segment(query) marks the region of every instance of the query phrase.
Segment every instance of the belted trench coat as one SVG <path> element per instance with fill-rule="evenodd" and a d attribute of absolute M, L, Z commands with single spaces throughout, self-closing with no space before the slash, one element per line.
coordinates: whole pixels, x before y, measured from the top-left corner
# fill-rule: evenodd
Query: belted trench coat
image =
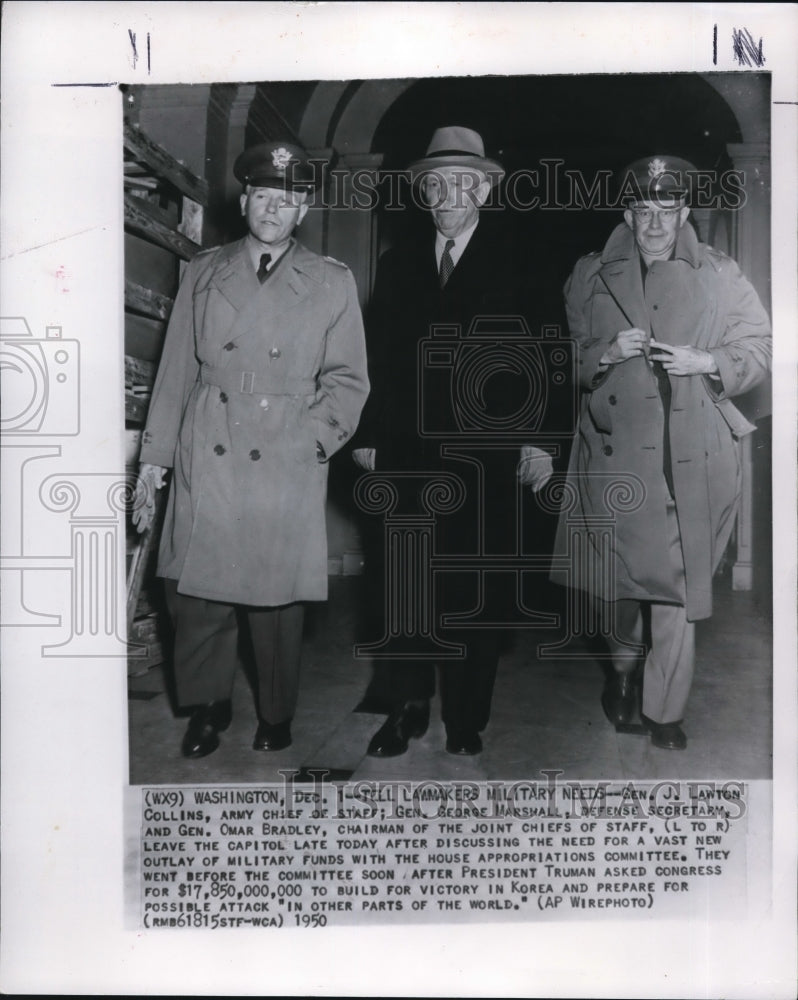
<path fill-rule="evenodd" d="M 761 382 L 770 370 L 772 344 L 769 319 L 755 291 L 731 258 L 699 242 L 691 225 L 681 229 L 673 259 L 650 266 L 644 288 L 639 257 L 632 231 L 623 223 L 614 230 L 603 251 L 580 258 L 565 288 L 568 324 L 579 350 L 580 417 L 570 459 L 567 487 L 554 550 L 562 558 L 570 552 L 570 569 L 558 568 L 552 575 L 556 581 L 584 590 L 603 600 L 627 598 L 685 604 L 689 621 L 710 617 L 712 610 L 712 578 L 732 532 L 740 493 L 739 439 L 755 429 L 730 400 Z M 648 357 L 634 358 L 599 372 L 599 361 L 616 333 L 639 326 L 658 341 L 673 345 L 691 345 L 713 354 L 720 376 L 668 376 L 671 390 L 669 413 L 670 466 L 684 562 L 686 598 L 674 581 L 667 550 L 666 505 L 671 498 L 663 471 L 665 407 Z"/>
<path fill-rule="evenodd" d="M 187 267 L 176 299 L 153 392 L 139 460 L 174 469 L 159 553 L 157 575 L 177 580 L 180 593 L 212 600 L 256 606 L 277 606 L 297 601 L 327 598 L 327 549 L 325 511 L 328 459 L 348 441 L 356 426 L 368 392 L 365 341 L 354 279 L 345 265 L 313 253 L 294 241 L 265 284 L 260 284 L 243 240 L 199 254 Z"/>

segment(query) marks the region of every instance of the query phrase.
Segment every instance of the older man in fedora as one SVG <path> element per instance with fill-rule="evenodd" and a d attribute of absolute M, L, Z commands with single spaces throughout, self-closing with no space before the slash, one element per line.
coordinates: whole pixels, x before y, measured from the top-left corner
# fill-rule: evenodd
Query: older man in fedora
<path fill-rule="evenodd" d="M 434 232 L 420 244 L 393 248 L 381 258 L 369 318 L 369 364 L 373 390 L 356 438 L 353 458 L 362 469 L 406 473 L 396 482 L 413 484 L 412 473 L 453 472 L 466 484 L 464 502 L 456 512 L 436 519 L 435 552 L 456 556 L 479 551 L 478 537 L 487 538 L 487 551 L 502 551 L 502 536 L 516 525 L 484 522 L 479 477 L 484 476 L 484 489 L 507 496 L 510 511 L 519 479 L 539 489 L 551 475 L 551 460 L 545 452 L 527 446 L 521 466 L 517 450 L 498 448 L 479 457 L 479 469 L 444 453 L 439 438 L 424 433 L 418 419 L 423 404 L 427 421 L 445 423 L 453 402 L 447 392 L 434 399 L 423 398 L 425 375 L 418 346 L 440 324 L 466 335 L 475 319 L 513 317 L 523 313 L 522 290 L 527 282 L 515 266 L 504 229 L 489 225 L 482 210 L 505 171 L 498 161 L 485 155 L 482 137 L 469 127 L 447 126 L 434 132 L 425 156 L 409 166 L 415 188 L 434 223 Z M 497 608 L 504 601 L 514 601 L 516 594 L 501 594 L 494 586 L 477 596 L 474 574 L 438 573 L 436 591 L 426 598 L 440 639 L 465 650 L 462 659 L 440 658 L 442 715 L 446 730 L 446 751 L 459 755 L 474 755 L 482 751 L 481 733 L 488 723 L 502 637 L 500 628 L 457 628 L 441 626 L 443 615 L 461 613 L 483 601 L 483 609 Z M 388 665 L 390 714 L 369 744 L 368 753 L 381 758 L 406 753 L 410 739 L 422 736 L 428 728 L 431 698 L 435 689 L 435 659 L 409 647 Z M 494 404 L 502 406 L 500 379 L 493 383 Z"/>
<path fill-rule="evenodd" d="M 601 700 L 607 717 L 621 732 L 637 719 L 640 671 L 642 665 L 642 719 L 655 746 L 669 750 L 684 749 L 687 741 L 682 725 L 694 671 L 694 623 L 712 614 L 712 579 L 731 535 L 740 492 L 739 440 L 754 429 L 730 400 L 766 379 L 771 359 L 770 321 L 756 293 L 730 257 L 700 242 L 688 221 L 690 180 L 698 173 L 687 160 L 659 154 L 633 162 L 623 173 L 621 190 L 626 202 L 623 221 L 614 229 L 604 249 L 579 260 L 564 290 L 570 333 L 579 345 L 580 423 L 568 470 L 578 503 L 561 517 L 557 549 L 580 550 L 584 556 L 566 582 L 596 600 L 614 665 Z M 622 510 L 609 511 L 606 500 L 614 483 L 626 492 Z M 613 516 L 613 534 L 608 542 L 607 515 Z"/>
<path fill-rule="evenodd" d="M 185 271 L 172 313 L 154 388 L 141 450 L 142 494 L 151 498 L 168 468 L 173 470 L 157 572 L 163 579 L 175 633 L 174 667 L 179 704 L 193 709 L 181 749 L 186 757 L 203 757 L 219 747 L 218 733 L 229 725 L 239 623 L 249 626 L 257 675 L 258 725 L 253 744 L 255 750 L 278 751 L 291 744 L 290 723 L 297 703 L 304 602 L 325 600 L 328 591 L 325 503 L 328 462 L 353 433 L 368 392 L 365 341 L 354 279 L 344 264 L 308 251 L 292 235 L 308 210 L 307 196 L 315 186 L 313 166 L 302 148 L 286 140 L 260 144 L 240 154 L 233 169 L 243 188 L 239 203 L 249 234 L 236 242 L 199 253 Z M 145 504 L 134 515 L 141 529 L 148 523 L 150 506 Z"/>

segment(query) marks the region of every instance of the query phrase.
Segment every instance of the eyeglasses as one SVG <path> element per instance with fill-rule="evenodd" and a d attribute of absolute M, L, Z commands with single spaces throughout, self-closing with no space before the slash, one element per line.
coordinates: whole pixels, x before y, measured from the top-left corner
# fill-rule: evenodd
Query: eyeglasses
<path fill-rule="evenodd" d="M 681 207 L 656 209 L 634 207 L 631 210 L 639 222 L 644 223 L 650 222 L 655 215 L 664 221 L 669 221 L 674 219 L 681 211 Z"/>

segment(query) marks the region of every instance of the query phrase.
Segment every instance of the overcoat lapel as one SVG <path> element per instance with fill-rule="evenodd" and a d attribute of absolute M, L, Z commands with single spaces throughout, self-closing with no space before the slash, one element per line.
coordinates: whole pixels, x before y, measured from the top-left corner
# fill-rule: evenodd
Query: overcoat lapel
<path fill-rule="evenodd" d="M 435 243 L 434 238 L 431 242 L 427 242 L 423 253 L 416 258 L 416 270 L 421 287 L 431 292 L 439 290 L 440 286 L 438 269 L 435 252 Z M 456 266 L 449 280 L 452 281 L 457 270 Z"/>
<path fill-rule="evenodd" d="M 277 271 L 261 286 L 248 260 L 247 267 L 239 266 L 242 276 L 237 279 L 225 274 L 224 285 L 237 300 L 238 306 L 227 292 L 222 292 L 239 311 L 227 337 L 228 342 L 233 342 L 251 331 L 262 326 L 264 314 L 268 314 L 270 324 L 283 313 L 301 303 L 309 293 L 308 280 L 319 280 L 318 264 L 295 242 L 286 252 L 286 259 L 280 262 Z M 242 245 L 242 253 L 246 254 L 246 249 Z"/>
<path fill-rule="evenodd" d="M 257 277 L 248 258 L 244 240 L 240 240 L 220 250 L 220 259 L 213 274 L 212 283 L 233 307 L 236 311 L 241 312 L 259 286 Z"/>
<path fill-rule="evenodd" d="M 446 290 L 453 292 L 470 288 L 472 282 L 477 279 L 482 268 L 484 254 L 483 249 L 483 242 L 485 234 L 480 232 L 482 225 L 481 223 L 472 235 L 446 284 Z M 433 244 L 432 259 L 432 265 L 437 282 L 439 279 Z"/>
<path fill-rule="evenodd" d="M 600 273 L 602 280 L 631 327 L 639 328 L 650 334 L 649 319 L 643 296 L 642 281 L 639 270 L 634 261 L 616 262 L 604 266 Z"/>

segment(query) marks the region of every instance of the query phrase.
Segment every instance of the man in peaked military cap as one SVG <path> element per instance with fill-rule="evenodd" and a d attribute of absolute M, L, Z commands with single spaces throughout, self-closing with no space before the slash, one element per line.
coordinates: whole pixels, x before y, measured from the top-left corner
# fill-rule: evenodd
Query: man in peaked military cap
<path fill-rule="evenodd" d="M 364 336 L 354 279 L 345 265 L 309 251 L 292 237 L 308 210 L 307 197 L 315 185 L 312 165 L 299 145 L 279 141 L 258 145 L 240 154 L 233 172 L 244 188 L 239 203 L 249 234 L 237 242 L 200 253 L 189 264 L 174 303 L 141 448 L 141 496 L 151 499 L 167 468 L 174 470 L 157 565 L 175 628 L 174 666 L 179 703 L 194 708 L 181 749 L 186 757 L 202 757 L 214 751 L 231 718 L 230 700 L 237 660 L 238 621 L 248 619 L 257 673 L 259 723 L 254 742 L 256 750 L 280 750 L 291 743 L 290 724 L 297 700 L 304 602 L 327 599 L 325 510 L 327 462 L 353 433 L 368 392 Z M 151 508 L 147 502 L 133 514 L 141 531 L 148 524 Z"/>
<path fill-rule="evenodd" d="M 564 581 L 597 599 L 614 666 L 601 701 L 608 719 L 621 731 L 637 718 L 639 665 L 643 650 L 642 719 L 656 747 L 680 750 L 687 745 L 682 723 L 694 671 L 694 623 L 712 614 L 712 579 L 731 535 L 740 492 L 739 439 L 755 429 L 730 400 L 766 379 L 772 357 L 769 319 L 754 289 L 728 256 L 700 242 L 689 222 L 688 190 L 695 168 L 687 161 L 668 156 L 652 156 L 631 164 L 624 173 L 621 189 L 627 202 L 623 221 L 613 232 L 603 250 L 580 259 L 564 288 L 570 333 L 579 344 L 580 420 L 569 469 L 576 505 L 561 515 L 556 551 L 582 547 L 586 557 Z M 615 486 L 627 491 L 625 499 L 611 510 L 607 500 Z M 613 517 L 614 537 L 609 537 L 599 521 Z"/>

